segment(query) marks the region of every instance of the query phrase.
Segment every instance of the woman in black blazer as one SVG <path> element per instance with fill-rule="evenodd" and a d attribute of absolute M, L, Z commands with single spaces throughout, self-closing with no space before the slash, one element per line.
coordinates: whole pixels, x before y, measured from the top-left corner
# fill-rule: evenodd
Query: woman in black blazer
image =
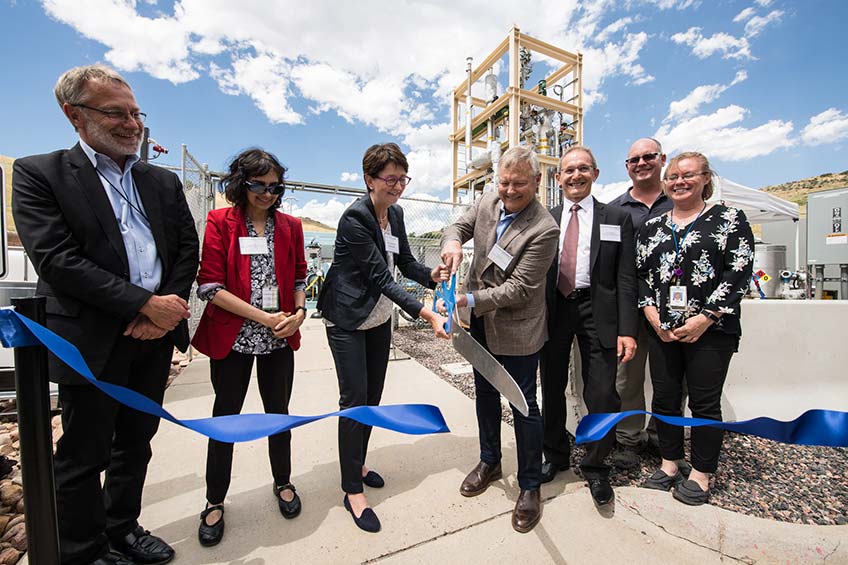
<path fill-rule="evenodd" d="M 396 204 L 411 178 L 407 176 L 408 164 L 405 156 L 395 143 L 372 145 L 363 156 L 363 172 L 368 194 L 353 203 L 343 214 L 339 222 L 335 244 L 334 259 L 318 300 L 318 307 L 324 317 L 329 345 L 332 351 L 339 381 L 341 409 L 357 406 L 379 404 L 384 384 L 391 338 L 392 302 L 412 316 L 425 318 L 437 336 L 447 338 L 443 326 L 446 319 L 431 311 L 402 288 L 393 278 L 394 266 L 398 267 L 404 276 L 431 288 L 448 275 L 444 264 L 430 269 L 415 260 L 410 250 L 404 225 L 402 208 Z M 364 465 L 371 427 L 345 418 L 339 418 L 339 450 L 345 508 L 351 513 L 357 526 L 368 532 L 380 531 L 380 523 L 363 493 L 363 483 L 376 489 L 385 485 L 382 477 Z"/>

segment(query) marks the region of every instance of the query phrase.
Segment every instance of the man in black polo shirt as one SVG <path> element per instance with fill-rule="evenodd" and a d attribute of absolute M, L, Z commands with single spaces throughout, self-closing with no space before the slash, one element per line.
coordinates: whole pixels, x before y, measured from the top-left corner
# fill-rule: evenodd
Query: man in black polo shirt
<path fill-rule="evenodd" d="M 642 138 L 633 143 L 628 153 L 625 165 L 633 184 L 631 188 L 609 204 L 627 210 L 631 217 L 635 235 L 647 220 L 670 211 L 673 205 L 662 190 L 661 172 L 666 160 L 660 142 L 652 138 Z M 616 388 L 621 399 L 621 411 L 645 409 L 644 383 L 648 349 L 647 332 L 652 331 L 641 314 L 636 353 L 633 359 L 618 366 L 616 381 Z M 616 467 L 627 469 L 636 467 L 640 462 L 639 453 L 651 445 L 657 445 L 655 428 L 652 421 L 646 431 L 644 416 L 631 416 L 618 424 L 616 435 L 619 448 L 614 452 L 612 462 Z"/>

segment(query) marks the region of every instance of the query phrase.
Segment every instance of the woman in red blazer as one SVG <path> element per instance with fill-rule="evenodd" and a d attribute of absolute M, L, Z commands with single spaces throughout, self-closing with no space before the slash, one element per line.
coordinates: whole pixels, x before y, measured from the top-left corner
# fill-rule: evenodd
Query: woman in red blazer
<path fill-rule="evenodd" d="M 208 302 L 192 342 L 196 349 L 210 357 L 211 378 L 215 393 L 213 416 L 237 414 L 242 410 L 255 358 L 260 393 L 266 413 L 287 414 L 292 389 L 294 369 L 293 352 L 300 347 L 299 328 L 305 318 L 305 291 L 306 267 L 301 220 L 277 211 L 284 189 L 285 169 L 273 155 L 259 149 L 250 149 L 239 155 L 229 166 L 229 173 L 223 182 L 230 208 L 212 210 L 207 218 L 198 283 L 198 296 Z M 206 472 L 207 504 L 202 514 L 198 535 L 201 545 L 212 546 L 220 542 L 224 532 L 223 505 L 231 475 L 233 444 L 209 439 Z M 284 518 L 293 518 L 301 512 L 301 502 L 291 482 L 291 432 L 269 436 L 269 453 L 274 483 L 274 495 Z"/>

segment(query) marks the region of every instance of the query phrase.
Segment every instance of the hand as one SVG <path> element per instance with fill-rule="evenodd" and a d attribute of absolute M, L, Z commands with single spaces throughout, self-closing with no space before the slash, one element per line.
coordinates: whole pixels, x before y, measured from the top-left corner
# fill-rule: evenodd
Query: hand
<path fill-rule="evenodd" d="M 279 324 L 283 323 L 290 314 L 287 312 L 268 312 L 262 311 L 262 316 L 258 321 L 263 325 L 274 330 Z"/>
<path fill-rule="evenodd" d="M 443 263 L 441 263 L 433 268 L 431 272 L 431 280 L 437 284 L 443 281 L 447 281 L 450 279 L 451 275 L 449 268 Z"/>
<path fill-rule="evenodd" d="M 426 320 L 430 325 L 434 332 L 435 336 L 444 339 L 450 339 L 450 336 L 445 331 L 444 326 L 448 319 L 429 310 L 425 307 L 419 312 L 419 316 Z"/>
<path fill-rule="evenodd" d="M 455 299 L 456 307 L 468 307 L 468 299 L 466 293 L 459 293 L 455 295 Z"/>
<path fill-rule="evenodd" d="M 152 295 L 148 301 L 143 305 L 139 312 L 145 316 L 154 324 L 169 331 L 174 329 L 182 320 L 190 318 L 190 313 L 187 302 L 179 296 L 172 294 L 162 296 Z"/>
<path fill-rule="evenodd" d="M 695 343 L 701 336 L 714 322 L 701 313 L 686 320 L 685 324 L 673 331 L 674 336 L 680 341 L 684 343 Z"/>
<path fill-rule="evenodd" d="M 456 273 L 462 263 L 463 257 L 461 243 L 456 240 L 452 240 L 445 243 L 445 244 L 441 251 L 441 257 L 442 261 L 451 274 Z"/>
<path fill-rule="evenodd" d="M 123 334 L 125 336 L 130 336 L 135 339 L 145 340 L 158 339 L 164 336 L 169 331 L 156 325 L 143 315 L 139 313 L 128 325 Z"/>
<path fill-rule="evenodd" d="M 286 317 L 273 328 L 273 336 L 279 338 L 285 338 L 294 334 L 300 327 L 303 323 L 306 317 L 305 313 L 302 309 L 298 309 L 294 314 Z"/>
<path fill-rule="evenodd" d="M 620 359 L 620 363 L 624 363 L 630 361 L 635 355 L 637 347 L 636 341 L 633 337 L 627 336 L 617 336 L 617 355 Z"/>

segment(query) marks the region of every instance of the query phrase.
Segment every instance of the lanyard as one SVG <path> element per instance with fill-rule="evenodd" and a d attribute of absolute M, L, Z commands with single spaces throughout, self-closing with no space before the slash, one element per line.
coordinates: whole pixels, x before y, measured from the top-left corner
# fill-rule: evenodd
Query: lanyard
<path fill-rule="evenodd" d="M 683 271 L 680 265 L 681 261 L 680 244 L 676 235 L 676 225 L 673 220 L 673 210 L 669 212 L 672 223 L 672 235 L 675 248 L 675 267 L 673 273 L 674 277 L 678 280 L 683 276 Z M 691 230 L 706 208 L 706 201 L 703 207 L 696 217 L 687 227 L 680 241 L 682 243 L 686 238 Z"/>
<path fill-rule="evenodd" d="M 113 184 L 105 175 L 95 168 L 98 175 L 109 184 L 109 186 L 117 192 L 123 200 L 127 202 L 129 206 L 149 223 L 150 221 L 146 214 L 142 211 L 137 192 L 138 191 L 134 191 L 134 195 L 136 200 L 136 205 L 131 201 L 125 191 Z"/>

